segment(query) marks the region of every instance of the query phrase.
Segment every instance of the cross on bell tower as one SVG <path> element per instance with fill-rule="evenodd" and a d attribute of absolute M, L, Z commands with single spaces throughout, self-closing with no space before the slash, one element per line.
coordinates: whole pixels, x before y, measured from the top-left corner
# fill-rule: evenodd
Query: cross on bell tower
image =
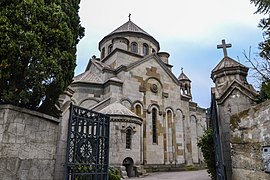
<path fill-rule="evenodd" d="M 223 38 L 222 43 L 221 45 L 217 45 L 217 49 L 223 48 L 221 49 L 223 49 L 224 57 L 225 57 L 229 56 L 227 54 L 227 48 L 229 48 L 233 46 L 230 44 L 226 44 L 225 40 Z"/>

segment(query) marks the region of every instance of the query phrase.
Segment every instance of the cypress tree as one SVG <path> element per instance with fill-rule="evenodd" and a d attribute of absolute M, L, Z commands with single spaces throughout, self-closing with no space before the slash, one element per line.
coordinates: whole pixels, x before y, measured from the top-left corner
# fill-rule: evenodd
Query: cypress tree
<path fill-rule="evenodd" d="M 0 104 L 9 104 L 35 110 L 56 116 L 55 109 L 59 96 L 71 82 L 74 75 L 74 71 L 76 64 L 76 46 L 81 38 L 84 36 L 84 29 L 80 24 L 80 19 L 78 13 L 80 0 L 2 0 L 0 3 Z"/>

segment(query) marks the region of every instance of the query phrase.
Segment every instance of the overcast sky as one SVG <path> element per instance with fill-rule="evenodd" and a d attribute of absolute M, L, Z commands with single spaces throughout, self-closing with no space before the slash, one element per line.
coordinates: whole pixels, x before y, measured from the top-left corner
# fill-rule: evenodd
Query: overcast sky
<path fill-rule="evenodd" d="M 136 0 L 132 1 L 124 0 L 81 0 L 80 9 L 80 15 L 82 26 L 85 27 L 85 36 L 80 42 L 78 46 L 77 57 L 77 66 L 75 72 L 76 75 L 84 72 L 87 64 L 92 55 L 100 56 L 98 49 L 98 42 L 105 36 L 123 24 L 128 21 L 128 14 L 131 13 L 131 20 L 140 27 L 155 38 L 160 43 L 161 51 L 170 53 L 169 63 L 173 66 L 173 73 L 178 77 L 181 71 L 182 66 L 185 74 L 192 80 L 192 89 L 193 101 L 205 108 L 210 106 L 210 88 L 214 86 L 210 77 L 211 71 L 223 57 L 223 51 L 216 46 L 221 43 L 221 39 L 225 39 L 227 43 L 231 43 L 232 47 L 228 49 L 228 56 L 248 66 L 243 55 L 243 51 L 249 51 L 250 46 L 252 50 L 251 53 L 252 57 L 256 57 L 258 43 L 263 40 L 262 31 L 257 26 L 260 19 L 264 16 L 255 14 L 255 6 L 248 0 L 195 0 L 191 1 L 175 0 L 169 0 L 165 1 L 159 0 Z"/>

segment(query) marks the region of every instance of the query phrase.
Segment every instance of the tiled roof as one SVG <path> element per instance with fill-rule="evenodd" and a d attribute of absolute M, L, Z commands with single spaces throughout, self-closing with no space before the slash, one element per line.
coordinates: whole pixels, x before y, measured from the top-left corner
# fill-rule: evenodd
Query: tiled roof
<path fill-rule="evenodd" d="M 99 111 L 101 113 L 109 115 L 113 115 L 128 116 L 132 117 L 139 118 L 136 114 L 131 111 L 124 106 L 118 102 L 115 102 L 111 104 Z"/>
<path fill-rule="evenodd" d="M 138 26 L 136 24 L 129 20 L 130 21 L 128 21 L 124 24 L 116 29 L 117 30 L 112 31 L 109 35 L 116 34 L 114 33 L 129 32 L 135 32 L 144 34 L 150 36 L 149 34 Z"/>
<path fill-rule="evenodd" d="M 74 81 L 83 81 L 90 82 L 99 83 L 103 83 L 102 79 L 100 77 L 88 70 L 89 71 L 85 71 L 84 73 L 78 75 L 73 78 Z"/>

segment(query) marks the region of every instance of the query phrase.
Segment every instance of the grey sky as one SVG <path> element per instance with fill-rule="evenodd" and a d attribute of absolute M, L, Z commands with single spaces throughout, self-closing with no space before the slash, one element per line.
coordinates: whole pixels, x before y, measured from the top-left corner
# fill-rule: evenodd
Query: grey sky
<path fill-rule="evenodd" d="M 254 15 L 255 7 L 247 0 L 206 0 L 202 1 L 198 0 L 193 1 L 173 0 L 161 1 L 163 0 L 138 0 L 134 1 L 120 0 L 81 0 L 80 16 L 82 24 L 86 29 L 85 36 L 78 45 L 76 74 L 80 74 L 84 71 L 89 59 L 93 55 L 100 56 L 98 49 L 98 42 L 106 35 L 128 21 L 128 14 L 132 13 L 131 20 L 159 41 L 162 51 L 168 52 L 170 55 L 169 63 L 173 65 L 173 71 L 177 78 L 183 66 L 185 74 L 192 80 L 192 87 L 193 101 L 198 102 L 199 106 L 207 108 L 210 104 L 210 89 L 213 85 L 210 77 L 211 71 L 223 57 L 223 53 L 221 49 L 217 49 L 217 44 L 221 44 L 221 39 L 226 39 L 226 42 L 232 44 L 232 48 L 228 48 L 228 56 L 248 66 L 242 53 L 251 46 L 254 57 L 257 50 L 258 43 L 263 39 L 261 30 L 257 26 L 263 15 Z"/>

